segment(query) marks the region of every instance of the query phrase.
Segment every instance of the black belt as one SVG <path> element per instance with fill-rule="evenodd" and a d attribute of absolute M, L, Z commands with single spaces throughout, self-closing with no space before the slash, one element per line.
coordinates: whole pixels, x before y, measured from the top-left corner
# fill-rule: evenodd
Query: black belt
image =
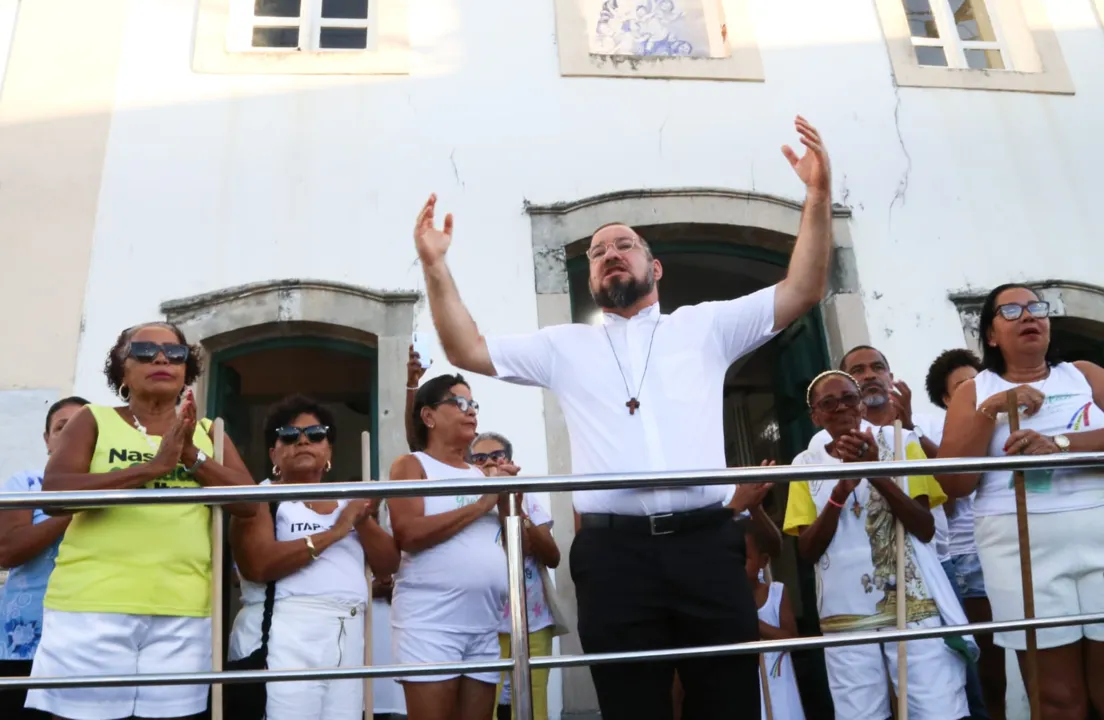
<path fill-rule="evenodd" d="M 609 529 L 644 535 L 660 536 L 694 530 L 713 525 L 718 525 L 725 521 L 733 519 L 733 510 L 717 505 L 689 511 L 645 516 L 587 513 L 581 514 L 580 522 L 582 528 L 593 529 Z"/>

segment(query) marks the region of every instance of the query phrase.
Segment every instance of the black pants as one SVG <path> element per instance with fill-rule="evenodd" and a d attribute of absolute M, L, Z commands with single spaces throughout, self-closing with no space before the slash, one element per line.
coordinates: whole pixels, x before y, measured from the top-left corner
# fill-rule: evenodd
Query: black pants
<path fill-rule="evenodd" d="M 580 639 L 585 653 L 652 650 L 759 640 L 757 608 L 745 572 L 744 525 L 725 518 L 717 523 L 688 532 L 659 536 L 631 534 L 620 530 L 584 528 L 578 532 L 570 551 L 571 573 L 576 586 Z M 672 682 L 676 668 L 685 694 L 682 718 L 688 720 L 759 718 L 760 708 L 757 654 L 715 658 L 591 665 L 603 720 L 672 720 Z"/>
<path fill-rule="evenodd" d="M 26 697 L 26 689 L 0 690 L 0 717 L 4 720 L 31 720 L 48 719 L 50 715 L 37 710 L 26 709 L 24 705 Z M 0 676 L 17 677 L 29 677 L 32 665 L 31 661 L 3 660 L 0 664 Z"/>

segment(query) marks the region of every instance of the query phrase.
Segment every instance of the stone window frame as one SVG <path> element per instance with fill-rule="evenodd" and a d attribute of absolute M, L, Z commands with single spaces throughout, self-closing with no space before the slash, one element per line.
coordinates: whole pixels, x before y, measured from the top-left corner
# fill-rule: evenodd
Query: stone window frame
<path fill-rule="evenodd" d="M 994 24 L 999 26 L 1003 54 L 1008 70 L 961 69 L 950 67 L 922 66 L 918 63 L 902 0 L 874 0 L 886 43 L 897 86 L 1009 91 L 1060 94 L 1075 94 L 1075 89 L 1043 0 L 984 0 Z M 934 3 L 948 0 L 929 0 Z"/>
<path fill-rule="evenodd" d="M 756 38 L 749 0 L 702 0 L 711 7 L 715 5 L 721 12 L 720 17 L 725 33 L 721 42 L 727 51 L 727 57 L 698 58 L 684 57 L 640 57 L 595 55 L 590 52 L 586 13 L 583 8 L 583 0 L 555 0 L 556 37 L 561 76 L 620 77 L 671 79 L 699 79 L 761 82 L 765 80 L 762 60 Z"/>
<path fill-rule="evenodd" d="M 409 9 L 407 0 L 373 0 L 369 1 L 368 48 L 364 50 L 326 49 L 320 50 L 249 48 L 240 47 L 241 24 L 252 17 L 252 0 L 199 0 L 193 58 L 193 70 L 198 73 L 227 74 L 318 74 L 351 75 L 364 74 L 405 75 L 410 73 Z"/>
<path fill-rule="evenodd" d="M 181 327 L 190 343 L 201 345 L 208 356 L 244 343 L 267 339 L 299 336 L 333 338 L 375 347 L 378 383 L 377 414 L 379 467 L 381 479 L 388 479 L 390 460 L 408 453 L 404 415 L 405 411 L 408 352 L 416 308 L 423 298 L 419 293 L 406 291 L 382 291 L 329 281 L 286 279 L 243 285 L 164 302 L 160 308 L 167 320 Z M 200 412 L 204 411 L 208 393 L 205 372 L 197 383 L 196 396 Z"/>
<path fill-rule="evenodd" d="M 1050 303 L 1050 317 L 1061 318 L 1065 317 L 1085 319 L 1104 324 L 1104 288 L 1084 283 L 1053 279 L 1040 281 L 1025 281 L 1020 283 L 1033 289 L 1041 299 Z M 980 336 L 980 315 L 984 301 L 990 290 L 977 290 L 972 288 L 950 293 L 949 298 L 955 306 L 962 326 L 966 347 L 981 357 L 983 340 Z"/>
<path fill-rule="evenodd" d="M 617 191 L 568 202 L 545 204 L 525 203 L 525 210 L 530 217 L 537 306 L 537 323 L 540 328 L 572 321 L 567 265 L 567 247 L 592 233 L 595 228 L 614 221 L 634 226 L 682 223 L 696 223 L 760 228 L 796 238 L 800 225 L 803 203 L 770 195 L 723 188 L 696 188 Z M 833 251 L 828 296 L 820 304 L 831 364 L 835 365 L 850 347 L 870 343 L 865 304 L 859 284 L 850 229 L 851 210 L 838 204 L 833 206 Z M 560 475 L 571 474 L 570 440 L 562 410 L 551 390 L 542 390 L 548 474 Z M 574 668 L 563 670 L 564 713 L 592 713 L 598 706 L 587 668 Z M 567 548 L 574 537 L 574 514 L 570 492 L 551 493 L 551 509 L 558 543 Z M 555 586 L 573 614 L 575 610 L 574 586 L 570 573 L 570 559 L 566 556 L 555 572 Z M 561 637 L 561 653 L 582 652 L 575 633 Z M 788 256 L 789 247 L 779 249 Z"/>

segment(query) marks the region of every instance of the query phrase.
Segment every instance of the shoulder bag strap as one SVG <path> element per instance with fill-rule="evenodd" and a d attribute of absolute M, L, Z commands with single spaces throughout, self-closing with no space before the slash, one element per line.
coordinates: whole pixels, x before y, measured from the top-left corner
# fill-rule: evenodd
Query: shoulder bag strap
<path fill-rule="evenodd" d="M 261 644 L 260 648 L 267 657 L 267 649 L 273 614 L 274 610 L 275 592 L 275 581 L 266 583 L 261 630 Z M 275 534 L 277 510 L 279 503 L 269 503 L 269 510 L 273 520 L 274 532 Z"/>

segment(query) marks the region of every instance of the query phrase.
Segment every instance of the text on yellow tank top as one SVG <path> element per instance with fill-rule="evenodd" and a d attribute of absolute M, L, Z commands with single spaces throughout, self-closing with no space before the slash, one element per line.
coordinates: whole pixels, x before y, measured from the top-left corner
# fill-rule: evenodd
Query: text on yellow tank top
<path fill-rule="evenodd" d="M 128 505 L 86 510 L 76 513 L 64 535 L 43 603 L 46 608 L 64 611 L 202 617 L 210 614 L 211 551 L 209 507 L 201 505 L 164 504 L 160 505 Z M 98 425 L 98 437 L 88 472 L 104 473 L 151 461 L 162 438 L 150 435 L 151 442 L 112 407 L 88 405 Z M 199 487 L 195 479 L 179 464 L 173 472 L 147 483 L 147 488 L 176 488 Z M 205 420 L 197 424 L 193 440 L 196 447 L 212 457 L 214 446 L 208 434 L 210 423 Z"/>

